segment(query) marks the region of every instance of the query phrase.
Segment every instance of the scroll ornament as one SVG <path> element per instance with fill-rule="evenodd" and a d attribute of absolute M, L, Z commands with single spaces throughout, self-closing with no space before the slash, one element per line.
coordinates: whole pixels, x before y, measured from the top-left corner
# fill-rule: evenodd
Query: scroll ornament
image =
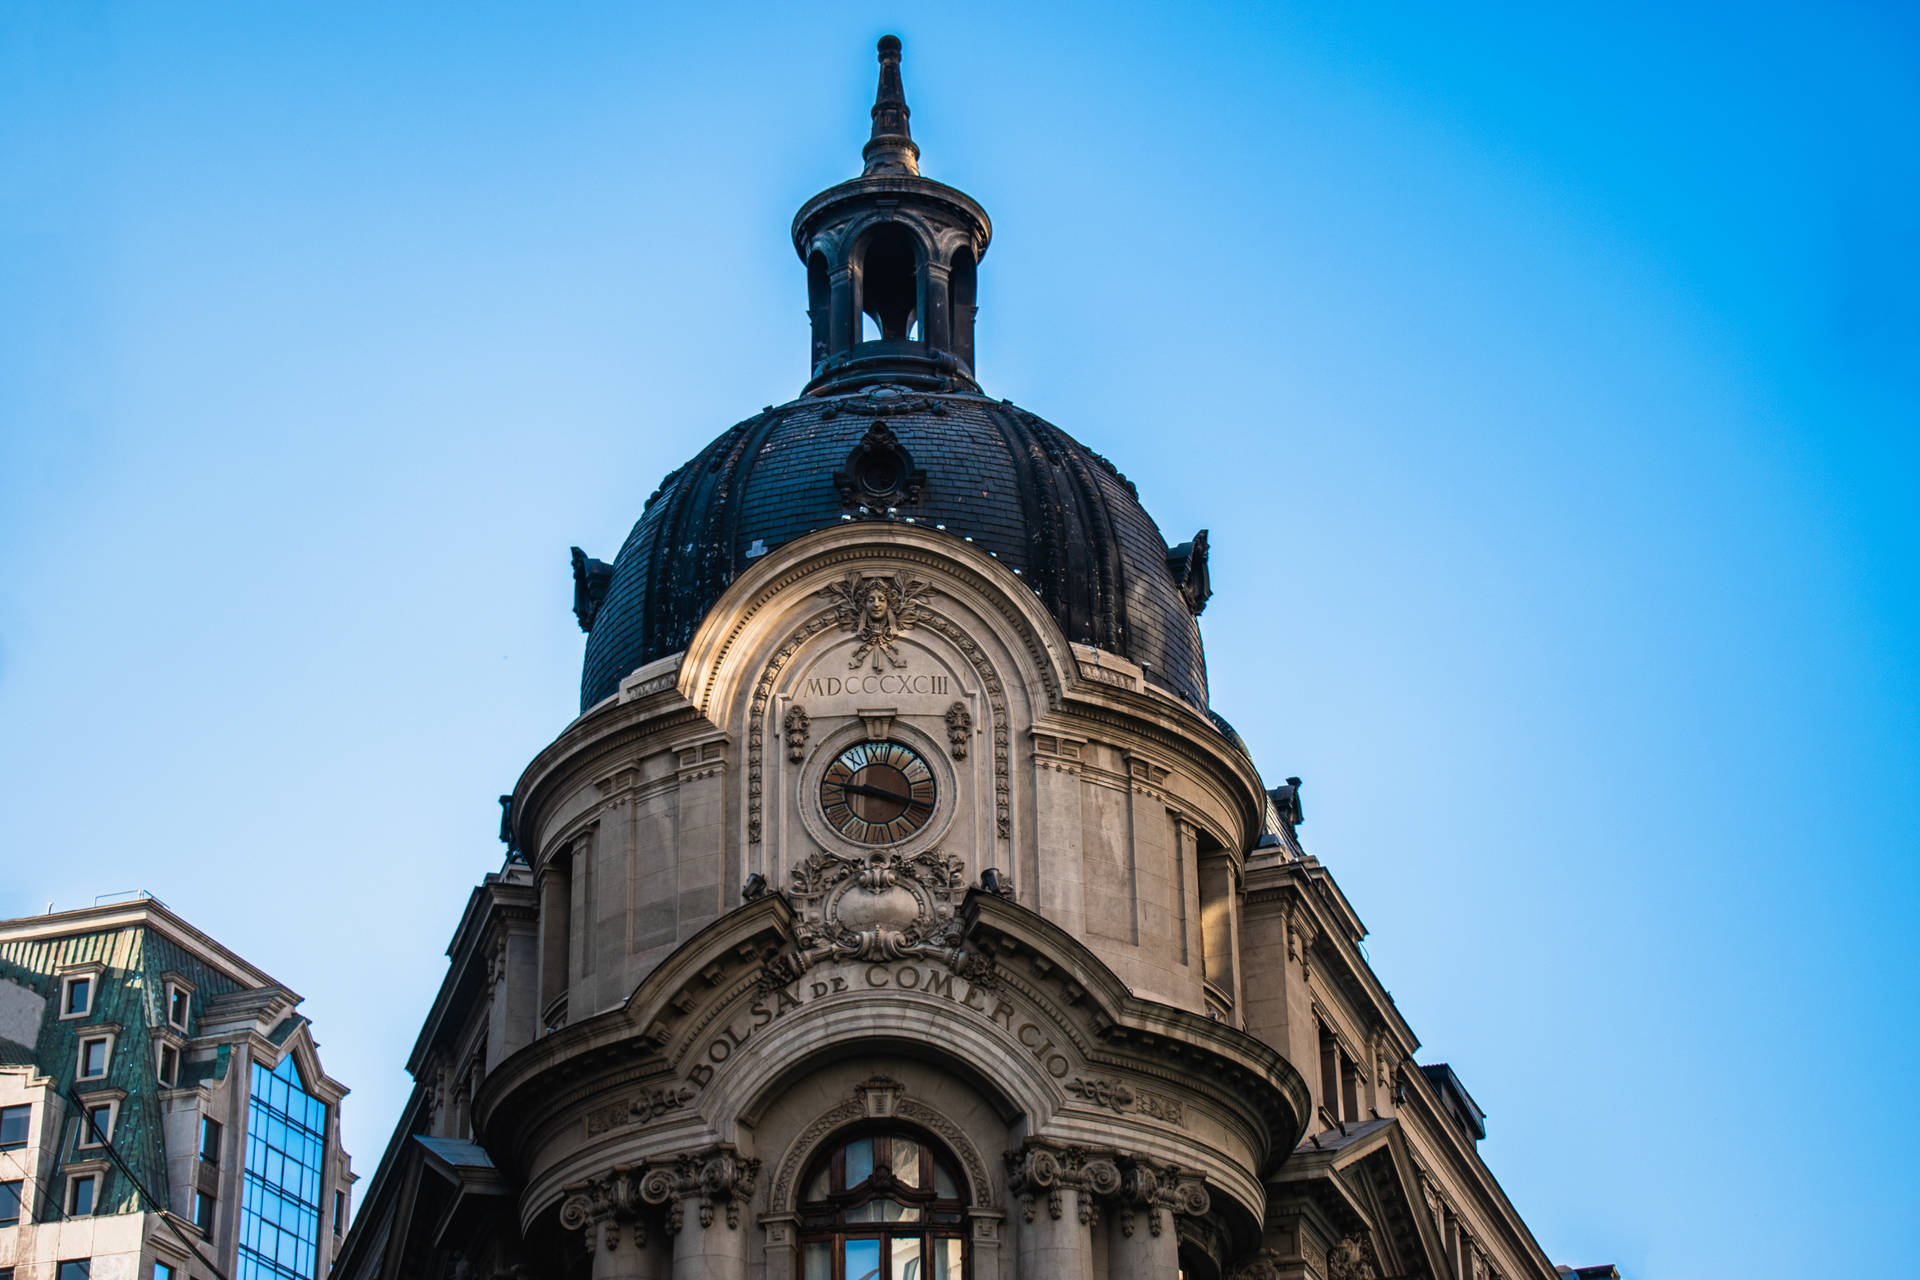
<path fill-rule="evenodd" d="M 1135 1213 L 1145 1211 L 1151 1235 L 1159 1236 L 1165 1228 L 1164 1213 L 1205 1216 L 1212 1202 L 1201 1177 L 1185 1174 L 1179 1167 L 1115 1151 L 1033 1141 L 1007 1154 L 1010 1191 L 1023 1199 L 1025 1220 L 1034 1222 L 1039 1202 L 1044 1198 L 1049 1216 L 1057 1221 L 1064 1213 L 1063 1191 L 1077 1191 L 1079 1221 L 1095 1225 L 1103 1202 L 1118 1210 L 1123 1235 L 1133 1235 Z"/>
<path fill-rule="evenodd" d="M 929 850 L 917 854 L 875 853 L 861 858 L 818 850 L 792 869 L 789 895 L 798 908 L 795 948 L 772 957 L 761 971 L 762 989 L 788 986 L 816 963 L 844 961 L 884 963 L 921 957 L 943 963 L 979 986 L 992 976 L 991 960 L 965 949 L 963 927 L 957 913 L 968 888 L 964 863 L 956 857 Z"/>
<path fill-rule="evenodd" d="M 589 1250 L 603 1242 L 608 1249 L 618 1248 L 622 1227 L 630 1227 L 637 1245 L 646 1243 L 644 1210 L 665 1205 L 667 1233 L 675 1236 L 681 1231 L 686 1201 L 697 1200 L 700 1227 L 712 1227 L 718 1213 L 723 1213 L 728 1229 L 738 1229 L 742 1204 L 751 1198 L 761 1161 L 741 1156 L 731 1144 L 724 1144 L 613 1170 L 568 1187 L 560 1211 L 560 1225 L 567 1230 L 586 1230 Z"/>

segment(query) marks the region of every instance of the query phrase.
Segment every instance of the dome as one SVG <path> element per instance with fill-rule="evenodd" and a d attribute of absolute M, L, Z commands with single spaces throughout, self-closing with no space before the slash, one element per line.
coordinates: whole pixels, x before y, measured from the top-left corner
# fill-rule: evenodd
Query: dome
<path fill-rule="evenodd" d="M 610 568 L 576 555 L 576 608 L 589 632 L 581 691 L 582 710 L 610 695 L 633 669 L 684 648 L 706 613 L 730 584 L 762 555 L 809 532 L 853 519 L 910 521 L 970 541 L 1022 575 L 1070 640 L 1123 656 L 1145 667 L 1148 679 L 1203 711 L 1207 703 L 1206 674 L 1195 612 L 1205 603 L 1205 534 L 1171 552 L 1128 481 L 1110 462 L 1043 420 L 1010 404 L 967 393 L 931 393 L 881 383 L 849 394 L 806 397 L 761 413 L 729 429 L 662 482 Z"/>
<path fill-rule="evenodd" d="M 880 77 L 862 175 L 817 194 L 802 206 L 792 225 L 793 245 L 807 271 L 812 374 L 801 398 L 737 424 L 663 481 L 612 566 L 574 552 L 577 616 L 589 634 L 582 683 L 582 710 L 611 695 L 633 669 L 683 649 L 723 591 L 760 556 L 806 533 L 851 519 L 911 521 L 975 543 L 1026 579 L 1068 638 L 1141 664 L 1151 682 L 1205 711 L 1207 678 L 1196 619 L 1208 596 L 1206 533 L 1170 550 L 1130 484 L 1108 461 L 1036 416 L 980 393 L 974 370 L 977 268 L 993 233 L 984 209 L 967 194 L 921 176 L 900 74 L 901 44 L 889 36 L 879 44 Z"/>

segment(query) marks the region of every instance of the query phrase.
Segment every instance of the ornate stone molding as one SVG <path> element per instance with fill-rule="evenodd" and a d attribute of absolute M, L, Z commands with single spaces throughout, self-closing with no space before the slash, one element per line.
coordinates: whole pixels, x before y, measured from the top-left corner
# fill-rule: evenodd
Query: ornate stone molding
<path fill-rule="evenodd" d="M 991 712 L 997 837 L 1002 840 L 1010 839 L 1010 788 L 1008 709 L 1003 683 L 977 642 L 950 619 L 929 609 L 924 611 L 921 622 L 953 643 L 973 668 L 987 695 Z"/>
<path fill-rule="evenodd" d="M 1278 1280 L 1282 1274 L 1282 1268 L 1288 1261 L 1285 1255 L 1274 1249 L 1262 1248 L 1250 1259 L 1242 1263 L 1229 1273 L 1229 1280 Z"/>
<path fill-rule="evenodd" d="M 720 1211 L 729 1229 L 738 1229 L 741 1205 L 751 1197 L 761 1161 L 741 1156 L 733 1145 L 724 1143 L 635 1165 L 624 1165 L 567 1187 L 558 1218 L 563 1229 L 583 1232 L 588 1250 L 619 1248 L 623 1231 L 630 1231 L 637 1245 L 646 1243 L 646 1210 L 665 1206 L 668 1233 L 677 1235 L 683 1225 L 685 1203 L 696 1200 L 701 1227 L 711 1227 Z"/>
<path fill-rule="evenodd" d="M 1348 1234 L 1328 1249 L 1327 1262 L 1328 1280 L 1376 1280 L 1376 1271 L 1370 1259 L 1370 1251 L 1364 1240 L 1356 1234 Z"/>
<path fill-rule="evenodd" d="M 1044 1199 L 1049 1216 L 1058 1221 L 1064 1213 L 1063 1191 L 1078 1191 L 1078 1216 L 1083 1223 L 1096 1223 L 1103 1202 L 1119 1212 L 1123 1235 L 1132 1236 L 1135 1213 L 1145 1212 L 1150 1233 L 1157 1237 L 1165 1229 L 1167 1213 L 1203 1217 L 1211 1208 L 1211 1197 L 1201 1176 L 1185 1174 L 1181 1167 L 1114 1150 L 1053 1143 L 1042 1139 L 1029 1139 L 1022 1147 L 1006 1153 L 1009 1191 L 1022 1199 L 1025 1220 L 1034 1222 L 1040 1200 Z"/>
<path fill-rule="evenodd" d="M 895 669 L 907 665 L 897 650 L 897 637 L 914 627 L 920 620 L 923 602 L 933 593 L 928 583 L 899 572 L 888 576 L 863 576 L 856 572 L 815 592 L 833 603 L 836 622 L 841 630 L 854 633 L 858 643 L 848 669 L 856 669 L 870 657 L 873 671 L 883 671 L 882 657 Z"/>
<path fill-rule="evenodd" d="M 794 1212 L 793 1191 L 801 1172 L 830 1133 L 857 1121 L 894 1117 L 927 1130 L 940 1139 L 959 1160 L 969 1182 L 970 1211 L 994 1211 L 995 1198 L 984 1160 L 970 1138 L 954 1120 L 932 1107 L 906 1095 L 900 1083 L 884 1076 L 873 1076 L 855 1086 L 854 1096 L 814 1118 L 791 1143 L 776 1172 L 768 1204 L 772 1213 Z"/>
<path fill-rule="evenodd" d="M 782 646 L 768 661 L 756 686 L 750 703 L 748 737 L 748 835 L 750 843 L 760 843 L 762 839 L 763 759 L 765 710 L 780 671 L 806 641 L 833 624 L 836 614 L 830 610 L 814 615 L 794 630 Z"/>
<path fill-rule="evenodd" d="M 813 965 L 826 961 L 888 962 L 916 957 L 938 960 L 978 985 L 990 982 L 994 972 L 990 957 L 967 951 L 957 911 L 968 889 L 965 868 L 960 858 L 930 850 L 912 855 L 874 853 L 862 858 L 818 850 L 792 869 L 789 896 L 797 907 L 795 946 L 768 959 L 758 980 L 764 991 L 792 984 Z"/>
<path fill-rule="evenodd" d="M 1180 1125 L 1184 1114 L 1181 1102 L 1137 1089 L 1128 1082 L 1098 1078 L 1075 1077 L 1065 1084 L 1067 1091 L 1090 1103 L 1106 1107 L 1120 1114 L 1135 1112 Z"/>
<path fill-rule="evenodd" d="M 783 721 L 782 734 L 789 761 L 797 763 L 803 760 L 811 726 L 810 718 L 802 705 L 796 702 L 790 706 Z"/>
<path fill-rule="evenodd" d="M 954 760 L 965 759 L 973 729 L 972 715 L 963 701 L 955 701 L 946 712 L 945 719 L 948 734 L 950 754 Z"/>
<path fill-rule="evenodd" d="M 591 1137 L 628 1124 L 644 1124 L 665 1113 L 682 1108 L 691 1102 L 696 1095 L 691 1087 L 683 1084 L 677 1087 L 652 1089 L 589 1111 L 585 1118 L 586 1134 Z"/>

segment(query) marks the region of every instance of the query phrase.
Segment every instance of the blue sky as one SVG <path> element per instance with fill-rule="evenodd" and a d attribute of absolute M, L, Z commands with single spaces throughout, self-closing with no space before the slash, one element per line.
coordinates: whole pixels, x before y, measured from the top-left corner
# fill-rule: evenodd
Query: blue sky
<path fill-rule="evenodd" d="M 979 197 L 997 224 L 981 273 L 980 379 L 1114 458 L 1173 541 L 1210 528 L 1216 595 L 1204 619 L 1215 707 L 1241 727 L 1269 779 L 1304 776 L 1304 835 L 1370 925 L 1369 953 L 1434 1060 L 1451 1061 L 1490 1117 L 1485 1156 L 1556 1262 L 1618 1261 L 1630 1276 L 1884 1270 L 1907 1261 L 1898 1223 L 1920 1220 L 1920 1179 L 1905 1151 L 1920 976 L 1911 922 L 1920 906 L 1920 501 L 1920 22 L 1895 5 L 1403 9 L 1353 6 L 171 6 L 99 4 L 0 9 L 0 766 L 9 798 L 0 915 L 145 887 L 306 995 L 329 1070 L 353 1087 L 345 1132 L 370 1174 L 404 1093 L 403 1063 L 469 885 L 500 863 L 495 798 L 574 712 L 580 655 L 566 548 L 611 556 L 659 478 L 728 424 L 796 393 L 805 376 L 804 275 L 785 234 L 798 204 L 858 168 L 878 33 L 897 30 L 926 171 Z"/>

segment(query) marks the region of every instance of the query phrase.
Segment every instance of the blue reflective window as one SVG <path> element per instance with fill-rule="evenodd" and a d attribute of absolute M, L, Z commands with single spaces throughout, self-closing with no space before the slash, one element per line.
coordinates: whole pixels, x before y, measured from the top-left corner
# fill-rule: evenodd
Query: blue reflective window
<path fill-rule="evenodd" d="M 306 1091 L 291 1053 L 273 1070 L 254 1063 L 242 1195 L 239 1252 L 235 1280 L 315 1280 L 318 1268 L 320 1188 L 324 1169 L 326 1105 Z"/>

